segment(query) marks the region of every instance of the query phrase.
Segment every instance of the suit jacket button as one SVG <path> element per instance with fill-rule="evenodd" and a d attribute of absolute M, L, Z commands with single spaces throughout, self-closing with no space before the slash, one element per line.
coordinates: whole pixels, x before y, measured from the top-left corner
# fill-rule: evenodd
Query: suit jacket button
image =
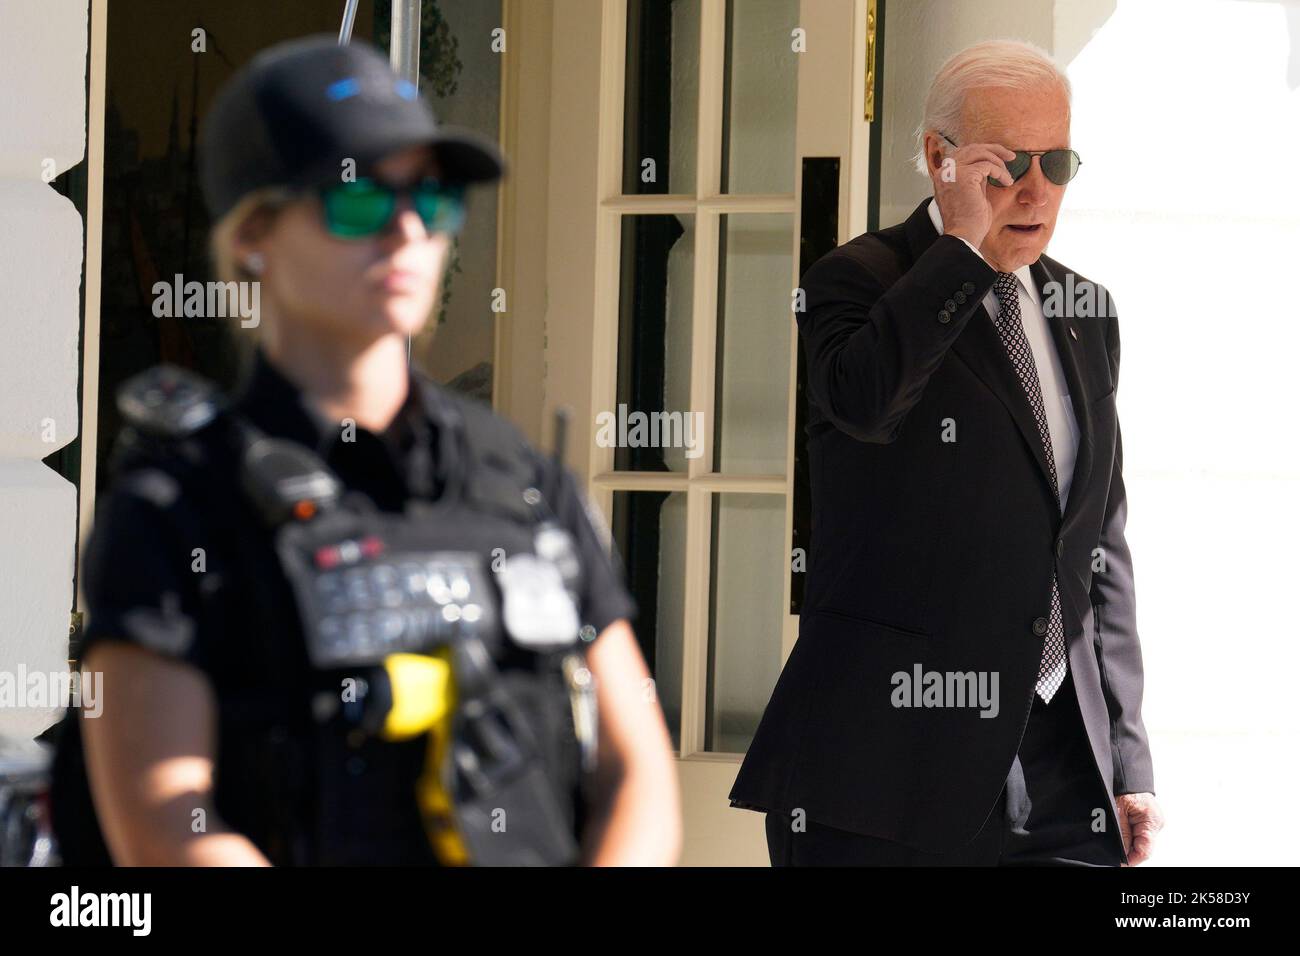
<path fill-rule="evenodd" d="M 957 303 L 952 299 L 948 299 L 944 304 L 944 309 L 952 313 L 955 313 L 957 309 Z"/>
<path fill-rule="evenodd" d="M 1032 628 L 1035 635 L 1042 636 L 1046 634 L 1048 629 L 1048 622 L 1046 618 L 1042 617 L 1038 617 L 1033 622 Z"/>
<path fill-rule="evenodd" d="M 971 282 L 968 281 L 963 283 L 962 290 L 966 295 L 972 295 L 975 291 L 975 285 Z"/>
<path fill-rule="evenodd" d="M 945 324 L 949 322 L 951 317 L 951 313 L 945 309 L 946 310 L 940 310 L 937 315 L 938 321 Z"/>
<path fill-rule="evenodd" d="M 1058 558 L 1063 557 L 1064 549 L 1064 543 L 1063 539 L 1058 539 L 1056 546 L 1056 553 Z"/>
<path fill-rule="evenodd" d="M 953 297 L 955 301 L 959 304 L 964 304 L 967 299 L 967 294 L 961 291 L 957 291 Z"/>

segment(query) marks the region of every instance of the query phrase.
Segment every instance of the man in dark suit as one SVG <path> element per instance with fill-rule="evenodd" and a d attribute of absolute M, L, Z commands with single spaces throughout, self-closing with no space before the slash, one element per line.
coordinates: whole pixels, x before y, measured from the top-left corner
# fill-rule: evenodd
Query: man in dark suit
<path fill-rule="evenodd" d="M 1143 681 L 1115 399 L 1120 353 L 1118 324 L 1104 289 L 1043 254 L 1079 157 L 1069 147 L 1069 81 L 1040 50 L 1001 40 L 969 48 L 945 64 L 929 93 L 919 156 L 935 191 L 902 225 L 858 237 L 817 261 L 803 277 L 808 309 L 797 317 L 807 360 L 812 532 L 799 638 L 781 675 L 731 793 L 732 806 L 765 811 L 772 864 L 1119 865 L 1142 862 L 1162 824 L 1141 708 Z"/>

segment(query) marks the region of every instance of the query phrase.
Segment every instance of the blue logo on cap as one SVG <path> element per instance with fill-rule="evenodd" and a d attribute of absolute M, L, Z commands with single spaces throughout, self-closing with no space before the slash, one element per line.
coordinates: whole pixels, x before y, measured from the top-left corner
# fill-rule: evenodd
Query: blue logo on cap
<path fill-rule="evenodd" d="M 333 101 L 340 101 L 358 94 L 360 87 L 358 81 L 354 78 L 346 78 L 332 83 L 326 90 L 327 97 Z"/>
<path fill-rule="evenodd" d="M 360 80 L 356 78 L 346 78 L 334 82 L 327 87 L 326 94 L 329 99 L 336 102 L 344 100 L 360 94 L 361 90 Z M 394 84 L 394 91 L 405 100 L 412 101 L 418 98 L 418 91 L 416 86 L 408 80 L 402 79 L 397 79 Z"/>

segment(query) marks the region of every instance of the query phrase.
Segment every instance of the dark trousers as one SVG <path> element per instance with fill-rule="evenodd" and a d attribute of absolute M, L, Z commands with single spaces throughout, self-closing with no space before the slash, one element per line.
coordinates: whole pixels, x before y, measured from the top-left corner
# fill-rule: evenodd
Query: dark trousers
<path fill-rule="evenodd" d="M 1096 772 L 1070 673 L 1047 705 L 1036 694 L 1025 732 L 1002 793 L 982 829 L 970 843 L 945 853 L 929 853 L 875 837 L 839 830 L 806 819 L 803 830 L 795 831 L 787 814 L 767 812 L 766 827 L 770 858 L 773 866 L 1013 866 L 1020 865 L 1119 866 L 1123 861 L 1121 836 L 1115 831 L 1113 803 Z"/>

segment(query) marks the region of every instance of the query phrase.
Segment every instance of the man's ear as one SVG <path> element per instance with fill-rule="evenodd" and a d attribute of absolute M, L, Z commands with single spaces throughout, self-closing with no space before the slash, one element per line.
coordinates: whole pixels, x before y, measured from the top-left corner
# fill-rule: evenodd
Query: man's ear
<path fill-rule="evenodd" d="M 945 142 L 935 131 L 931 130 L 924 134 L 925 153 L 927 162 L 927 167 L 930 172 L 938 171 L 942 166 L 945 155 Z"/>

